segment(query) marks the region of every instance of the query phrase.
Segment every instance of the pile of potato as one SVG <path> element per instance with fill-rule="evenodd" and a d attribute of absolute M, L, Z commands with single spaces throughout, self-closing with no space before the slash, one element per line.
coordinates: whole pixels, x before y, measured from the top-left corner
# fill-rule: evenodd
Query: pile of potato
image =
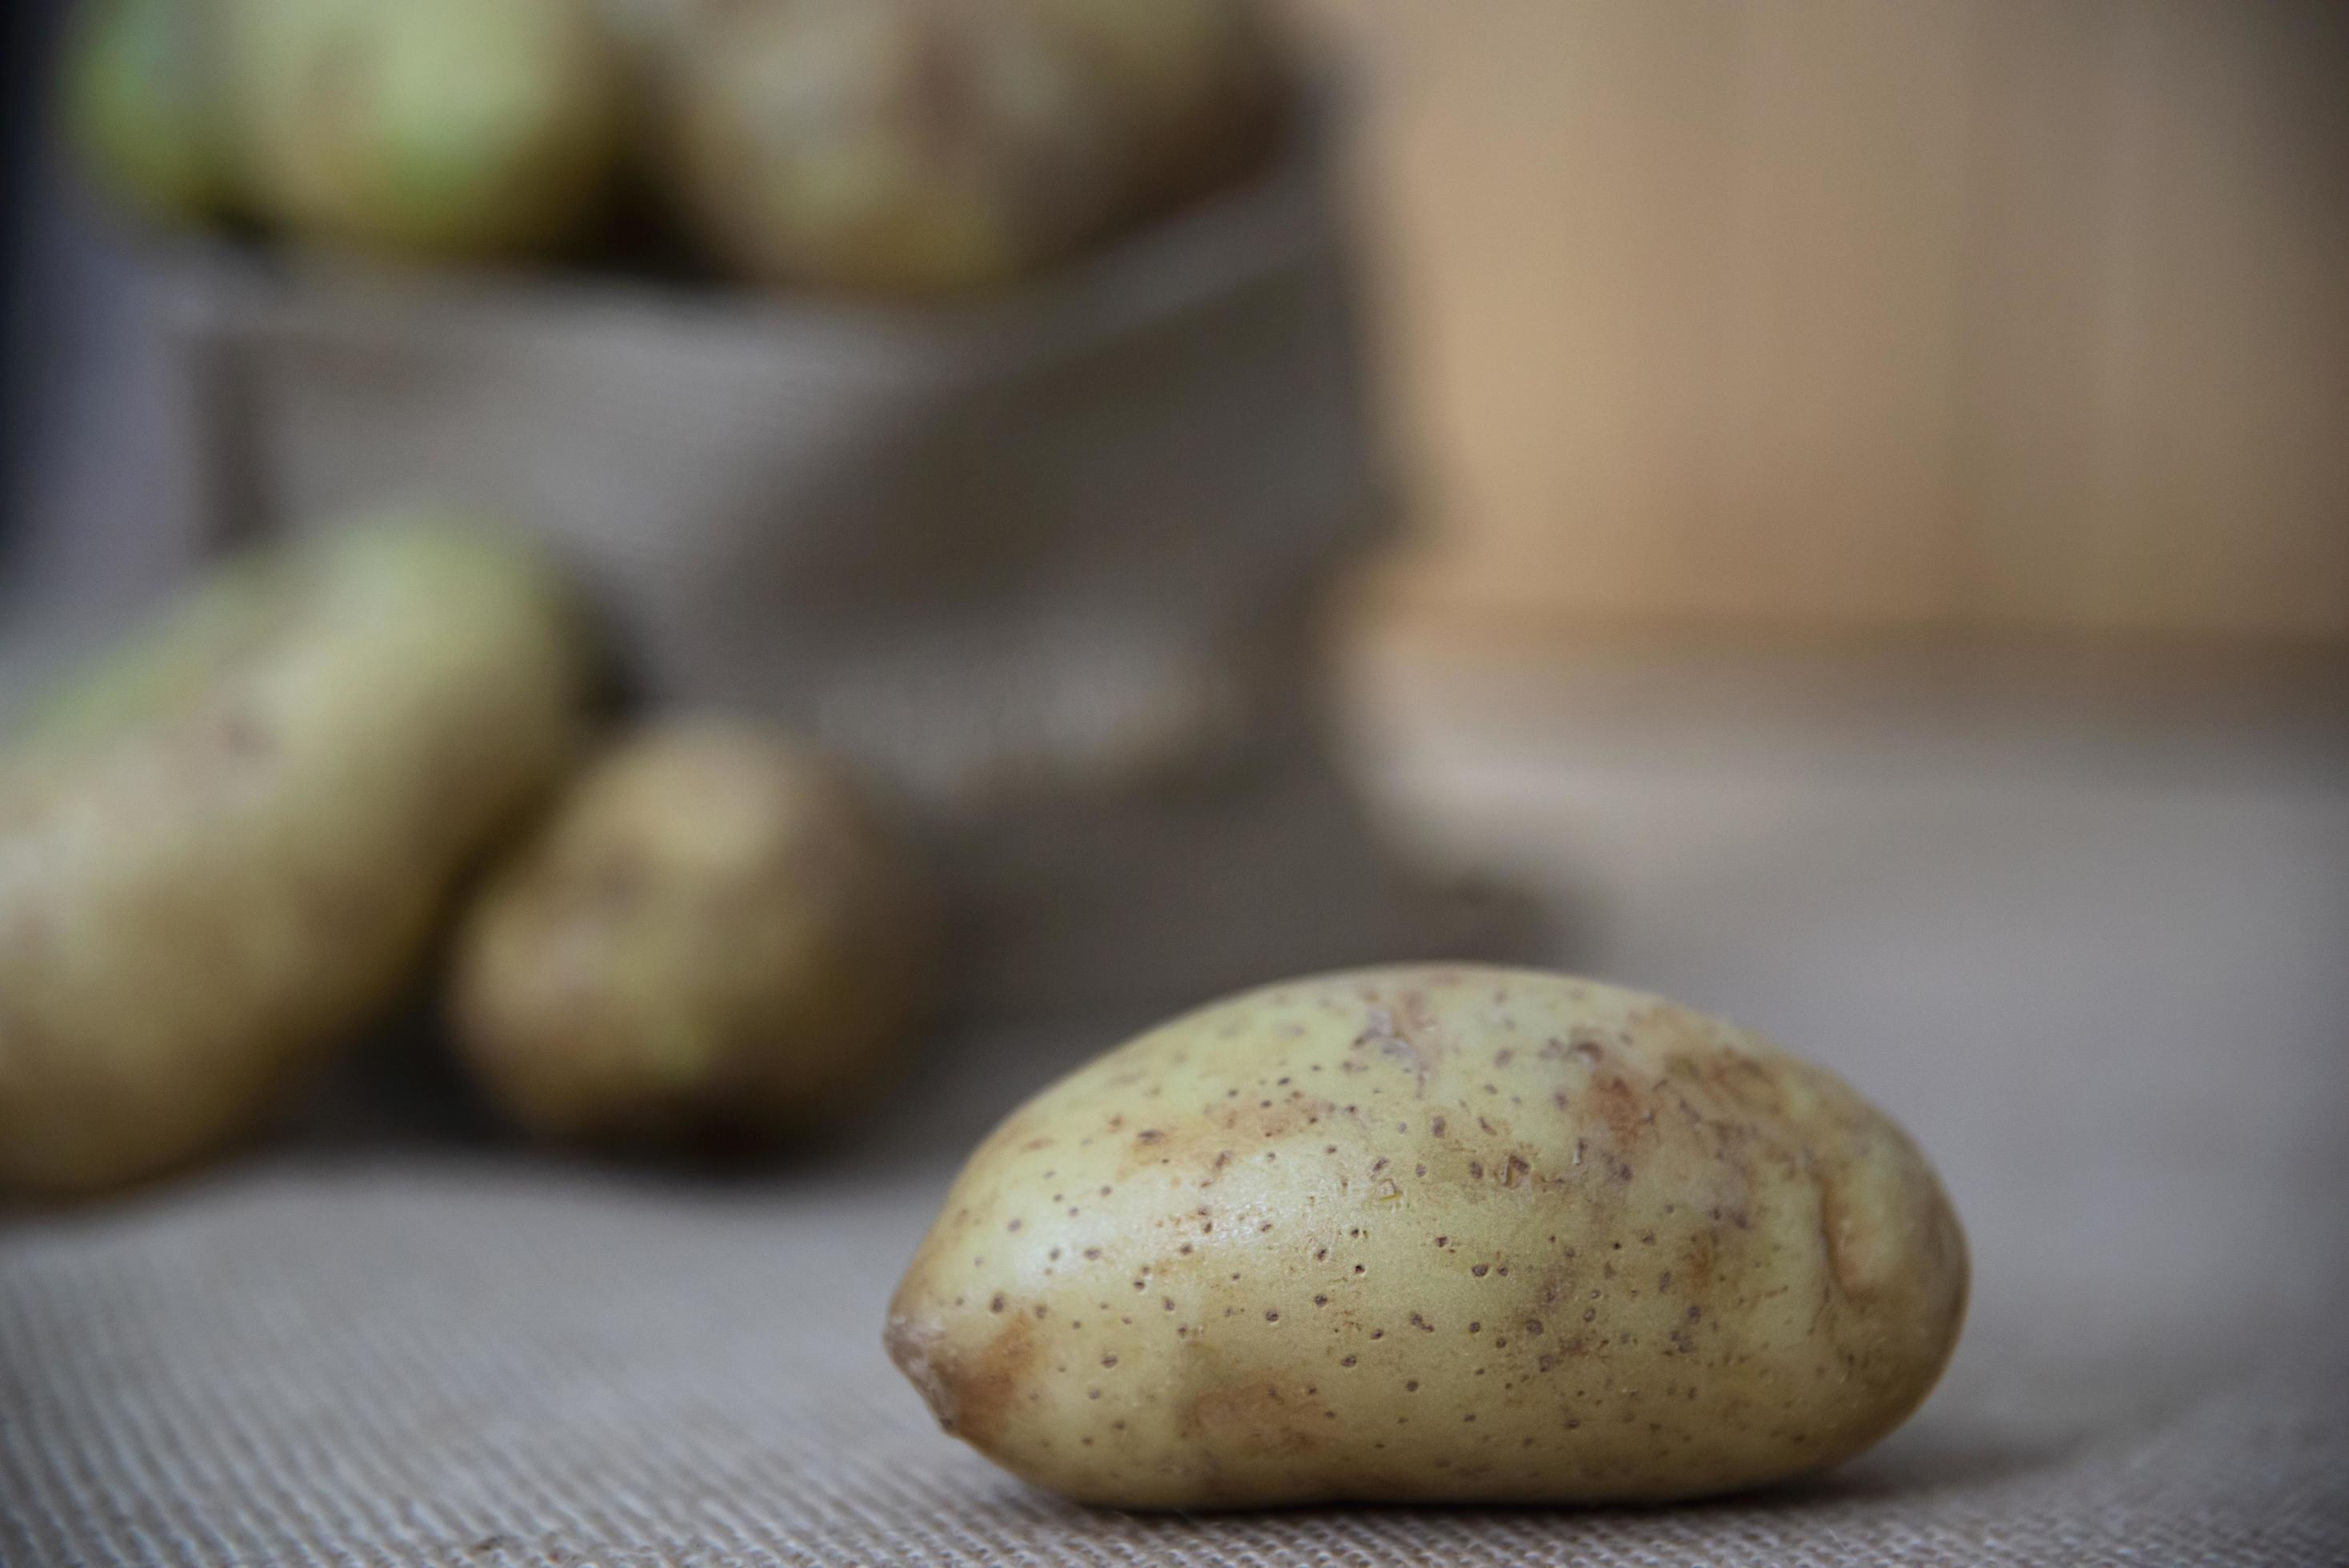
<path fill-rule="evenodd" d="M 886 1081 L 933 995 L 931 903 L 904 838 L 833 767 L 754 727 L 717 720 L 667 720 L 610 740 L 590 738 L 590 658 L 563 582 L 530 546 L 479 519 L 417 514 L 357 521 L 237 561 L 29 716 L 0 752 L 0 1191 L 63 1197 L 133 1183 L 217 1150 L 259 1127 L 332 1048 L 349 1041 L 420 978 L 456 924 L 450 1011 L 458 1049 L 491 1099 L 536 1134 L 595 1146 L 761 1147 L 842 1116 Z"/>
<path fill-rule="evenodd" d="M 1254 0 L 88 0 L 67 55 L 65 99 L 70 128 L 101 181 L 150 218 L 179 225 L 243 220 L 306 242 L 428 261 L 525 260 L 581 253 L 647 222 L 678 233 L 725 273 L 776 285 L 925 296 L 999 285 L 1024 277 L 1247 170 L 1277 135 L 1286 96 L 1281 57 Z"/>

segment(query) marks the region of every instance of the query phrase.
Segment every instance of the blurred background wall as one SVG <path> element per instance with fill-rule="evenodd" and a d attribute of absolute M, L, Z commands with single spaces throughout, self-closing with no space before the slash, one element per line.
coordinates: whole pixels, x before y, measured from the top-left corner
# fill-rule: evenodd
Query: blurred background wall
<path fill-rule="evenodd" d="M 1770 0 L 1743 6 L 1709 0 L 1309 0 L 1310 14 L 1367 69 L 1363 185 L 1380 239 L 1392 395 L 1419 474 L 1423 542 L 1388 584 L 1392 600 L 1443 623 L 1692 623 L 1808 631 L 1873 628 L 2126 634 L 2340 645 L 2349 639 L 2349 7 L 2328 0 Z"/>

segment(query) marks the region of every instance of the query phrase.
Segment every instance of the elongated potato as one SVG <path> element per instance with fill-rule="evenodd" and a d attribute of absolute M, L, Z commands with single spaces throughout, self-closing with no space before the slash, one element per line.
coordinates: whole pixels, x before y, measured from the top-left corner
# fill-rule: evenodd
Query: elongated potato
<path fill-rule="evenodd" d="M 1968 1285 L 1964 1241 L 1933 1173 L 1902 1132 L 1832 1076 L 1729 1026 L 1651 995 L 1546 974 L 1466 966 L 1365 971 L 1273 985 L 1179 1017 L 1061 1081 L 1013 1115 L 972 1157 L 891 1304 L 886 1344 L 946 1427 L 1021 1476 L 1089 1501 L 1130 1507 L 1204 1508 L 1339 1500 L 1553 1502 L 1682 1498 L 1753 1486 L 1835 1463 L 1881 1438 L 1923 1400 L 1953 1347 Z"/>
<path fill-rule="evenodd" d="M 256 1123 L 302 1067 L 381 1006 L 415 967 L 453 880 L 515 812 L 550 786 L 571 753 L 582 679 L 563 597 L 534 556 L 455 521 L 419 519 L 340 531 L 242 562 L 60 697 L 0 761 L 0 1186 L 57 1194 L 98 1190 L 157 1173 L 229 1141 Z"/>

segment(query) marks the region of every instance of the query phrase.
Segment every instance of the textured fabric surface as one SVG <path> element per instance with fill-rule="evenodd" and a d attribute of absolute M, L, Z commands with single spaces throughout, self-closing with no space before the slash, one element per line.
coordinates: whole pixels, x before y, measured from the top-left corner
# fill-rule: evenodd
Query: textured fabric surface
<path fill-rule="evenodd" d="M 2340 1345 L 2211 1345 L 2113 1380 L 1993 1321 L 1976 1329 L 1997 1339 L 1906 1433 L 1842 1472 L 1781 1494 L 1672 1511 L 1324 1511 L 1189 1520 L 1089 1513 L 1029 1490 L 937 1433 L 876 1343 L 885 1296 L 936 1202 L 935 1183 L 897 1180 L 746 1191 L 682 1189 L 492 1161 L 250 1171 L 109 1215 L 31 1226 L 10 1238 L 0 1296 L 0 1389 L 5 1389 L 0 1554 L 9 1563 L 2338 1563 L 2349 1547 L 2349 1429 Z"/>

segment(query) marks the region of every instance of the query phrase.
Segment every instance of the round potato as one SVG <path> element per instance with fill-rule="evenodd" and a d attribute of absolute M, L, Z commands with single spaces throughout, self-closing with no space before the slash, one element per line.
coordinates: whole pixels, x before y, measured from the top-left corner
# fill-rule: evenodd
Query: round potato
<path fill-rule="evenodd" d="M 769 5 L 697 8 L 636 1 L 632 31 L 668 60 L 668 101 L 686 212 L 719 256 L 748 275 L 775 283 L 876 294 L 936 294 L 1003 284 L 1063 258 L 1120 224 L 1226 175 L 1266 145 L 1278 97 L 1275 51 L 1253 0 L 778 0 Z"/>
<path fill-rule="evenodd" d="M 588 1144 L 688 1146 L 730 1152 L 805 1135 L 858 1109 L 887 1080 L 930 997 L 934 939 L 928 903 L 905 847 L 842 775 L 758 728 L 705 719 L 655 729 L 621 744 L 571 790 L 542 833 L 502 872 L 471 913 L 460 935 L 452 1010 L 463 1054 L 490 1095 L 525 1128 L 552 1140 Z"/>
<path fill-rule="evenodd" d="M 1204 1008 L 1145 1035 L 1050 1088 L 1007 1120 L 971 1158 L 891 1304 L 885 1344 L 945 1427 L 1020 1476 L 1088 1501 L 1124 1507 L 1207 1508 L 1334 1501 L 1580 1502 L 1683 1498 L 1768 1483 L 1849 1457 L 1892 1429 L 1927 1396 L 1954 1346 L 1968 1285 L 1959 1222 L 1930 1170 L 1901 1131 L 1837 1080 L 1738 1029 L 1651 995 L 1538 972 L 1452 966 L 1366 971 L 1278 985 Z"/>
<path fill-rule="evenodd" d="M 586 0 L 220 0 L 220 72 L 237 167 L 256 211 L 303 238 L 422 259 L 461 260 L 539 254 L 575 238 L 595 215 L 616 162 L 626 98 L 616 52 Z"/>
<path fill-rule="evenodd" d="M 585 664 L 562 587 L 535 555 L 460 520 L 420 517 L 336 531 L 243 561 L 52 701 L 0 759 L 0 1187 L 68 1195 L 135 1181 L 219 1147 L 258 1123 L 301 1069 L 385 1005 L 417 968 L 455 879 L 569 764 L 585 687 Z"/>

